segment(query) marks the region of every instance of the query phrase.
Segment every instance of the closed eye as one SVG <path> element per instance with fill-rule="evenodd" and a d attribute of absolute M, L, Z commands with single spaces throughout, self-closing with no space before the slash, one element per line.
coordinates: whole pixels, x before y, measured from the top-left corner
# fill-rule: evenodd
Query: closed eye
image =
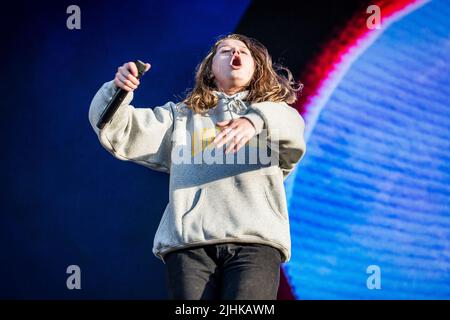
<path fill-rule="evenodd" d="M 226 50 L 221 50 L 222 53 L 230 52 L 232 50 L 228 49 Z M 249 52 L 247 51 L 239 51 L 243 54 L 249 54 Z"/>

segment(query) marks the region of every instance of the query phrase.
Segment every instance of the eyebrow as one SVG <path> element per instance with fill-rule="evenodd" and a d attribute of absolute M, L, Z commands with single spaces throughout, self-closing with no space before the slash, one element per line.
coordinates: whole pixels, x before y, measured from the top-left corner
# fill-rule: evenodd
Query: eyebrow
<path fill-rule="evenodd" d="M 228 45 L 223 45 L 218 47 L 218 49 L 221 49 L 225 47 L 231 47 L 231 45 L 226 44 Z M 247 47 L 239 46 L 238 45 L 239 48 L 249 50 Z"/>

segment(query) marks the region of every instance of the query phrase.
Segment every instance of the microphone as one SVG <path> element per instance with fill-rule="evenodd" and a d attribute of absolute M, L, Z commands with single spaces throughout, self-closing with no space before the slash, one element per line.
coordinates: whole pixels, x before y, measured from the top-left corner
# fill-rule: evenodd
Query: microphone
<path fill-rule="evenodd" d="M 114 95 L 102 113 L 98 122 L 97 123 L 97 128 L 101 129 L 108 123 L 123 101 L 128 93 L 129 92 L 121 88 L 118 88 Z M 138 60 L 134 62 L 136 64 L 138 71 L 137 80 L 145 73 L 146 66 L 144 62 Z"/>

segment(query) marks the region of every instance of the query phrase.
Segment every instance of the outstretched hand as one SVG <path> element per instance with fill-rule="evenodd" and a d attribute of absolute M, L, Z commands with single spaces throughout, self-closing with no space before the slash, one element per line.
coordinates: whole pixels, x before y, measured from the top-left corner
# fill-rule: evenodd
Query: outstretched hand
<path fill-rule="evenodd" d="M 225 144 L 228 144 L 225 152 L 227 153 L 231 151 L 235 153 L 241 148 L 256 134 L 256 130 L 251 121 L 243 117 L 241 117 L 236 119 L 219 122 L 218 121 L 217 126 L 221 127 L 222 131 L 217 135 L 212 143 L 218 148 Z"/>
<path fill-rule="evenodd" d="M 138 70 L 136 64 L 133 62 L 128 62 L 118 68 L 114 79 L 114 83 L 117 88 L 121 88 L 129 92 L 135 90 L 139 86 L 140 82 L 137 78 L 138 74 Z M 151 67 L 150 63 L 146 63 L 146 67 L 145 71 L 148 71 Z"/>

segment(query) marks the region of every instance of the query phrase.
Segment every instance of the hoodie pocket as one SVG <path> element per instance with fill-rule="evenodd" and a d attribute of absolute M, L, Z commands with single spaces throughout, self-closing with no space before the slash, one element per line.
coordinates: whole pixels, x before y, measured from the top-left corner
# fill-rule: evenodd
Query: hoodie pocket
<path fill-rule="evenodd" d="M 276 216 L 285 220 L 287 220 L 287 214 L 283 213 L 281 213 L 285 211 L 281 209 L 281 205 L 276 205 L 274 198 L 271 191 L 270 190 L 268 185 L 265 185 L 264 188 L 264 193 L 266 201 L 271 210 Z"/>
<path fill-rule="evenodd" d="M 194 214 L 201 206 L 204 201 L 206 190 L 205 188 L 201 188 L 197 190 L 194 196 L 193 203 L 191 207 L 185 212 L 184 217 L 185 217 L 188 215 Z"/>
<path fill-rule="evenodd" d="M 205 202 L 206 192 L 206 188 L 199 188 L 195 193 L 193 198 L 192 205 L 184 213 L 181 218 L 181 222 L 182 226 L 181 234 L 184 242 L 187 243 L 194 241 L 203 240 L 203 230 L 202 226 L 204 213 L 200 213 L 199 210 L 202 209 L 203 203 Z"/>

